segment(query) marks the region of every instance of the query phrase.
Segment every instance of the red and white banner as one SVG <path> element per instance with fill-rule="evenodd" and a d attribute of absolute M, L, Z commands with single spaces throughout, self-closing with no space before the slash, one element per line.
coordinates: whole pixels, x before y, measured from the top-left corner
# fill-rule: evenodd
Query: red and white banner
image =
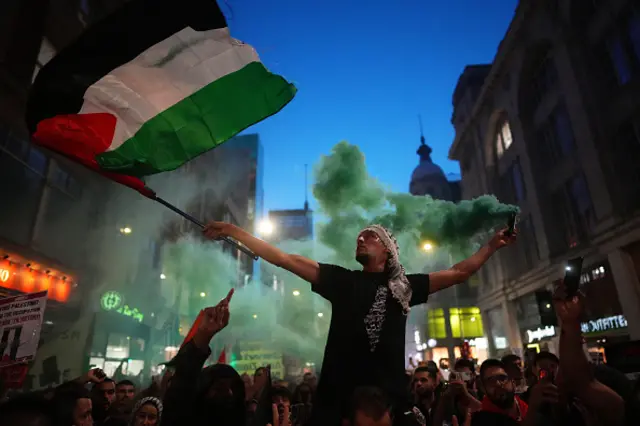
<path fill-rule="evenodd" d="M 31 362 L 34 358 L 38 348 L 40 334 L 47 298 L 47 291 L 0 299 L 0 368 L 14 364 Z"/>

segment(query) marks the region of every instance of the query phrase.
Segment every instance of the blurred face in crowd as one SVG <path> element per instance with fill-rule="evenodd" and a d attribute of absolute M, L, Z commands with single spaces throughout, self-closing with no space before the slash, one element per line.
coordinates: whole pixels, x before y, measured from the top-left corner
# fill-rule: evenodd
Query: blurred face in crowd
<path fill-rule="evenodd" d="M 108 409 L 115 400 L 116 396 L 115 387 L 115 383 L 112 381 L 104 381 L 106 382 L 99 383 L 94 387 L 93 392 L 94 398 L 96 398 L 95 402 L 101 404 L 104 409 Z"/>
<path fill-rule="evenodd" d="M 76 400 L 76 404 L 73 411 L 73 422 L 74 426 L 93 426 L 92 409 L 92 403 L 91 399 L 87 398 L 80 398 Z"/>
<path fill-rule="evenodd" d="M 365 412 L 361 411 L 357 411 L 355 415 L 354 426 L 392 426 L 392 419 L 389 411 L 385 412 L 383 416 L 380 419 L 376 420 L 368 416 Z"/>
<path fill-rule="evenodd" d="M 234 378 L 217 378 L 210 387 L 207 393 L 207 399 L 217 406 L 218 408 L 223 409 L 231 408 L 234 403 L 234 394 L 233 390 Z"/>
<path fill-rule="evenodd" d="M 436 379 L 430 376 L 428 372 L 424 371 L 419 371 L 414 374 L 413 383 L 413 393 L 419 396 L 422 395 L 428 395 L 432 394 L 435 390 L 438 384 Z"/>
<path fill-rule="evenodd" d="M 281 395 L 275 395 L 272 399 L 272 403 L 277 405 L 280 406 L 289 406 L 290 408 L 291 403 L 289 399 L 285 396 Z"/>
<path fill-rule="evenodd" d="M 315 389 L 317 385 L 317 377 L 312 373 L 306 373 L 304 374 L 303 383 L 304 383 L 308 385 L 313 389 Z"/>
<path fill-rule="evenodd" d="M 516 380 L 516 381 L 524 379 L 524 366 L 522 361 L 523 360 L 519 358 L 506 365 L 506 371 L 509 376 L 512 380 Z"/>
<path fill-rule="evenodd" d="M 376 264 L 387 260 L 388 255 L 387 250 L 376 233 L 372 231 L 364 231 L 357 237 L 356 256 L 356 260 L 362 265 Z"/>
<path fill-rule="evenodd" d="M 509 377 L 504 369 L 500 367 L 489 367 L 483 372 L 482 381 L 486 395 L 496 406 L 505 409 L 511 408 L 515 400 L 515 385 L 512 379 Z"/>
<path fill-rule="evenodd" d="M 116 398 L 118 401 L 125 400 L 133 400 L 135 395 L 135 388 L 132 384 L 123 383 L 117 385 L 116 390 Z"/>
<path fill-rule="evenodd" d="M 143 405 L 136 413 L 134 419 L 134 426 L 153 426 L 157 425 L 158 419 L 158 410 L 153 404 L 149 403 Z"/>

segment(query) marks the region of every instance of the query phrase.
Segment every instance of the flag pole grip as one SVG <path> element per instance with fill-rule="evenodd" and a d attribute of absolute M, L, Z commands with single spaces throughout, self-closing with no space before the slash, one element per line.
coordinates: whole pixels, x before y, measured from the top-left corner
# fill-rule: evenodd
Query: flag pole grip
<path fill-rule="evenodd" d="M 203 229 L 204 229 L 205 225 L 199 220 L 185 212 L 161 198 L 156 196 L 154 200 L 176 213 Z M 249 249 L 241 245 L 237 242 L 230 238 L 225 236 L 220 239 L 228 243 L 237 249 L 241 251 L 255 260 L 258 260 L 258 256 Z"/>

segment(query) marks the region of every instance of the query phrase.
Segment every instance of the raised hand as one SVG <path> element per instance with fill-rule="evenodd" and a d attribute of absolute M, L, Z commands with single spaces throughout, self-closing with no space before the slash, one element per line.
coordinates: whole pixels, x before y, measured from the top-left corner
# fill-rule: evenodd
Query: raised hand
<path fill-rule="evenodd" d="M 212 221 L 204 226 L 203 233 L 208 239 L 217 240 L 229 235 L 228 234 L 228 229 L 230 225 L 224 222 Z"/>
<path fill-rule="evenodd" d="M 580 292 L 575 296 L 567 300 L 567 291 L 563 282 L 561 282 L 554 291 L 553 300 L 555 311 L 562 324 L 574 324 L 580 322 L 580 317 L 583 311 L 583 297 Z"/>
<path fill-rule="evenodd" d="M 490 241 L 489 244 L 491 247 L 497 250 L 513 243 L 516 241 L 518 232 L 515 230 L 510 234 L 507 232 L 509 228 L 505 228 L 496 232 Z"/>
<path fill-rule="evenodd" d="M 88 371 L 82 376 L 76 380 L 83 384 L 90 383 L 100 383 L 107 377 L 103 370 L 99 368 L 93 368 Z"/>
<path fill-rule="evenodd" d="M 202 320 L 194 337 L 194 342 L 199 347 L 203 347 L 208 346 L 210 341 L 214 336 L 228 325 L 230 316 L 229 304 L 235 289 L 231 289 L 225 298 L 219 302 L 216 306 L 205 308 L 203 314 Z"/>
<path fill-rule="evenodd" d="M 284 405 L 284 412 L 282 418 L 282 423 L 280 420 L 280 416 L 277 404 L 272 404 L 272 423 L 267 424 L 267 426 L 292 426 L 290 419 L 290 409 L 288 405 Z"/>

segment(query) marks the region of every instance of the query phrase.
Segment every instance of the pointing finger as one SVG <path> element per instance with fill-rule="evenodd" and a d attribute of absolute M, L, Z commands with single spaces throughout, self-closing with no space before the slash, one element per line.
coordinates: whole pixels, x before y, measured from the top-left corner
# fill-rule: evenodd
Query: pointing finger
<path fill-rule="evenodd" d="M 278 409 L 276 404 L 272 404 L 272 415 L 274 426 L 280 426 L 279 421 L 279 416 Z"/>

